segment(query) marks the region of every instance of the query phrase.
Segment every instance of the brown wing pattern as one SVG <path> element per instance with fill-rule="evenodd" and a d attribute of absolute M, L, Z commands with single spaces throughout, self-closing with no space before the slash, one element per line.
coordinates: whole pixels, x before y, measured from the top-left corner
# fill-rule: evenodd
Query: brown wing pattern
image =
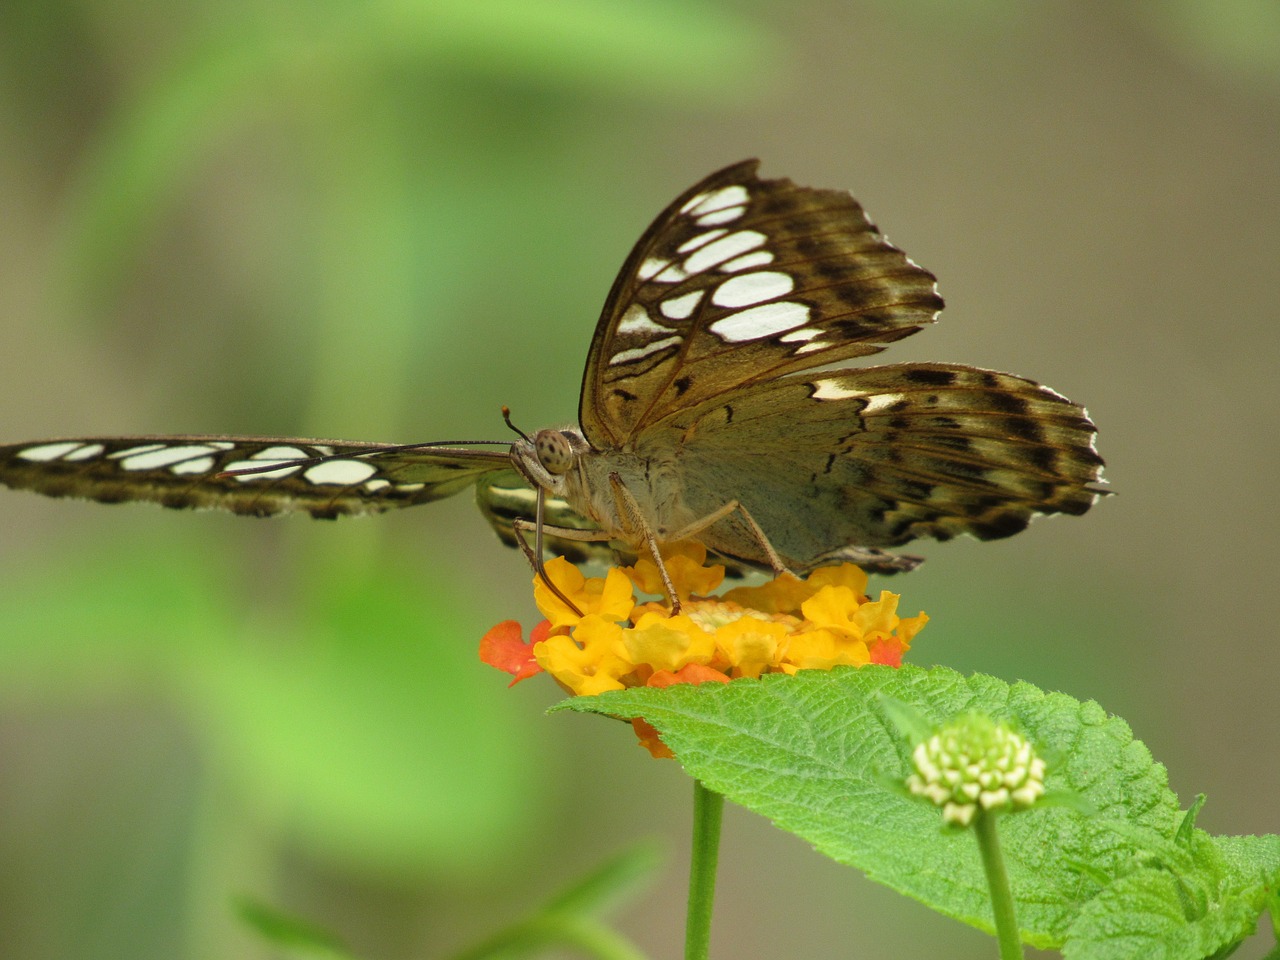
<path fill-rule="evenodd" d="M 726 168 L 686 191 L 661 213 L 635 246 L 615 281 L 595 331 L 584 374 L 579 417 L 585 436 L 598 449 L 625 446 L 639 431 L 677 410 L 693 406 L 747 385 L 876 351 L 932 321 L 943 305 L 932 276 L 888 243 L 848 192 L 799 187 L 787 179 L 758 179 L 754 159 Z"/>
<path fill-rule="evenodd" d="M 685 490 L 695 512 L 710 512 L 729 490 L 746 506 L 782 555 L 801 566 L 849 544 L 871 547 L 897 546 L 924 537 L 945 540 L 962 533 L 989 540 L 1017 534 L 1036 514 L 1084 514 L 1096 500 L 1103 462 L 1092 445 L 1096 431 L 1083 408 L 1037 383 L 1013 375 L 953 364 L 921 363 L 826 371 L 790 377 L 740 393 L 727 403 L 716 403 L 673 417 L 660 428 L 683 436 L 682 461 L 700 480 Z M 740 531 L 723 526 L 712 532 L 733 542 L 708 542 L 710 548 L 751 559 L 754 542 Z M 753 438 L 783 436 L 786 444 L 761 447 Z"/>
<path fill-rule="evenodd" d="M 474 483 L 479 476 L 511 466 L 507 452 L 465 448 L 394 447 L 386 444 L 283 438 L 252 438 L 216 436 L 131 437 L 55 439 L 0 447 L 0 484 L 53 496 L 81 498 L 107 502 L 150 501 L 174 508 L 221 509 L 244 515 L 266 516 L 303 510 L 318 518 L 378 512 L 448 497 Z"/>

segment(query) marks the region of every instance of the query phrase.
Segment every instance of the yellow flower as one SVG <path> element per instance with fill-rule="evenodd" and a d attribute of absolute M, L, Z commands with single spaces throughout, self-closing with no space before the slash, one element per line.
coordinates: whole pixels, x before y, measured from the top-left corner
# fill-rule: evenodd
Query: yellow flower
<path fill-rule="evenodd" d="M 760 586 L 727 591 L 721 598 L 706 595 L 723 581 L 722 566 L 705 566 L 706 550 L 700 543 L 671 545 L 662 555 L 682 606 L 682 614 L 672 617 L 659 570 L 651 560 L 641 558 L 632 568 L 611 568 L 603 578 L 587 578 L 562 558 L 547 563 L 547 575 L 583 615 L 574 614 L 539 578 L 535 578 L 535 601 L 548 620 L 533 631 L 528 646 L 520 640 L 518 624 L 502 624 L 486 635 L 481 658 L 519 678 L 543 670 L 576 696 L 635 686 L 717 681 L 869 663 L 896 665 L 928 618 L 923 612 L 912 618 L 897 617 L 899 596 L 884 590 L 874 602 L 865 595 L 867 576 L 853 564 L 821 568 L 802 580 L 786 573 Z M 658 756 L 665 751 L 655 734 L 642 733 L 642 742 Z M 664 601 L 635 604 L 634 589 L 664 597 Z"/>
<path fill-rule="evenodd" d="M 861 612 L 870 604 L 859 604 L 860 597 L 846 586 L 824 586 L 802 603 L 801 610 L 806 621 L 820 627 L 843 632 L 861 640 L 863 635 Z"/>
<path fill-rule="evenodd" d="M 697 541 L 681 541 L 666 546 L 662 551 L 664 562 L 679 599 L 683 602 L 695 594 L 706 595 L 719 586 L 724 576 L 724 567 L 720 565 L 706 566 L 706 547 Z M 654 595 L 665 595 L 666 589 L 657 566 L 650 557 L 640 557 L 634 566 L 622 569 L 641 592 Z"/>
<path fill-rule="evenodd" d="M 836 631 L 819 628 L 807 630 L 792 636 L 786 658 L 780 665 L 782 672 L 793 673 L 805 669 L 821 669 L 828 670 L 839 665 L 863 666 L 872 660 L 866 643 L 860 638 Z"/>
<path fill-rule="evenodd" d="M 641 614 L 633 629 L 622 631 L 622 643 L 631 660 L 643 669 L 644 679 L 653 672 L 663 670 L 675 672 L 690 663 L 709 664 L 715 652 L 715 640 L 713 635 L 695 623 L 686 615 L 670 617 L 651 611 Z"/>
<path fill-rule="evenodd" d="M 766 620 L 755 616 L 745 615 L 720 627 L 715 633 L 715 641 L 718 652 L 729 667 L 733 675 L 756 678 L 779 662 L 779 653 L 787 647 L 791 631 L 788 624 L 774 620 Z"/>
<path fill-rule="evenodd" d="M 533 656 L 539 666 L 576 695 L 591 695 L 613 689 L 621 689 L 626 685 L 619 679 L 634 670 L 634 662 L 619 654 L 618 645 L 622 632 L 622 627 L 595 614 L 589 614 L 580 621 L 572 634 L 555 634 L 533 646 Z"/>
<path fill-rule="evenodd" d="M 794 614 L 799 612 L 801 603 L 815 592 L 815 588 L 811 587 L 808 581 L 802 580 L 788 573 L 784 573 L 773 580 L 756 587 L 740 587 L 729 590 L 722 596 L 722 600 L 739 604 L 746 608 L 766 613 Z"/>
<path fill-rule="evenodd" d="M 828 586 L 849 588 L 857 597 L 865 597 L 867 592 L 867 575 L 863 570 L 855 565 L 847 563 L 838 566 L 822 567 L 812 572 L 805 582 L 816 590 Z"/>
<path fill-rule="evenodd" d="M 622 570 L 612 567 L 603 578 L 585 578 L 578 568 L 563 557 L 555 557 L 545 565 L 547 576 L 566 597 L 582 612 L 582 617 L 566 606 L 538 576 L 534 578 L 534 602 L 555 628 L 575 626 L 583 616 L 596 614 L 610 621 L 621 621 L 628 618 L 634 606 L 634 599 L 630 583 Z"/>

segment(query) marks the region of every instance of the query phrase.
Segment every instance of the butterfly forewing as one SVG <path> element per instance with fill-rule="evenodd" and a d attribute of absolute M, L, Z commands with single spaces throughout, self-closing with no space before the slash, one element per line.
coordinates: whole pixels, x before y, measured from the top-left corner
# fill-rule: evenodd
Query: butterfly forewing
<path fill-rule="evenodd" d="M 507 452 L 460 448 L 399 448 L 383 444 L 277 438 L 247 438 L 216 436 L 161 436 L 145 437 L 60 439 L 0 447 L 0 482 L 17 489 L 29 489 L 51 496 L 82 498 L 108 502 L 149 501 L 176 508 L 213 508 L 258 517 L 303 510 L 323 519 L 346 514 L 374 513 L 447 497 L 463 489 L 487 472 L 511 467 Z"/>
<path fill-rule="evenodd" d="M 585 436 L 597 447 L 622 447 L 650 425 L 675 412 L 783 374 L 875 352 L 931 322 L 942 307 L 932 276 L 887 242 L 849 193 L 800 187 L 785 179 L 765 180 L 756 177 L 757 161 L 747 161 L 720 171 L 684 193 L 656 219 L 633 250 L 612 288 L 594 336 L 585 371 L 579 414 Z"/>

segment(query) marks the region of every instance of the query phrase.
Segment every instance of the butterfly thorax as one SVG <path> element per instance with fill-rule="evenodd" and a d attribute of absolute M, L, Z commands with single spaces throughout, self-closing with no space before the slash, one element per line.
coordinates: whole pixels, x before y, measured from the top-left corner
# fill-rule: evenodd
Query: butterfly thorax
<path fill-rule="evenodd" d="M 620 539 L 638 547 L 650 533 L 660 543 L 668 541 L 670 534 L 687 526 L 694 519 L 684 501 L 681 475 L 674 461 L 660 457 L 648 457 L 634 451 L 613 449 L 603 451 L 593 450 L 578 459 L 575 469 L 566 475 L 565 500 Z"/>
<path fill-rule="evenodd" d="M 649 531 L 661 542 L 667 532 L 684 526 L 689 521 L 680 494 L 679 476 L 673 462 L 646 457 L 627 450 L 596 451 L 577 428 L 539 430 L 531 440 L 519 439 L 511 447 L 511 461 L 529 483 L 564 501 L 618 539 L 639 546 Z"/>

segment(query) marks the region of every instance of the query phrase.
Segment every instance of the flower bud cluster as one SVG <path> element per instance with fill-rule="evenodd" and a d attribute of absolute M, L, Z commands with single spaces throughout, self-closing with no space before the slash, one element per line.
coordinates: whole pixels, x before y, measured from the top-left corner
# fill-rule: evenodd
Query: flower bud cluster
<path fill-rule="evenodd" d="M 985 716 L 973 714 L 960 717 L 915 748 L 912 755 L 915 771 L 906 780 L 910 791 L 942 807 L 945 821 L 965 827 L 971 823 L 979 811 L 1011 811 L 1028 807 L 1044 794 L 1045 765 L 1024 737 Z"/>

